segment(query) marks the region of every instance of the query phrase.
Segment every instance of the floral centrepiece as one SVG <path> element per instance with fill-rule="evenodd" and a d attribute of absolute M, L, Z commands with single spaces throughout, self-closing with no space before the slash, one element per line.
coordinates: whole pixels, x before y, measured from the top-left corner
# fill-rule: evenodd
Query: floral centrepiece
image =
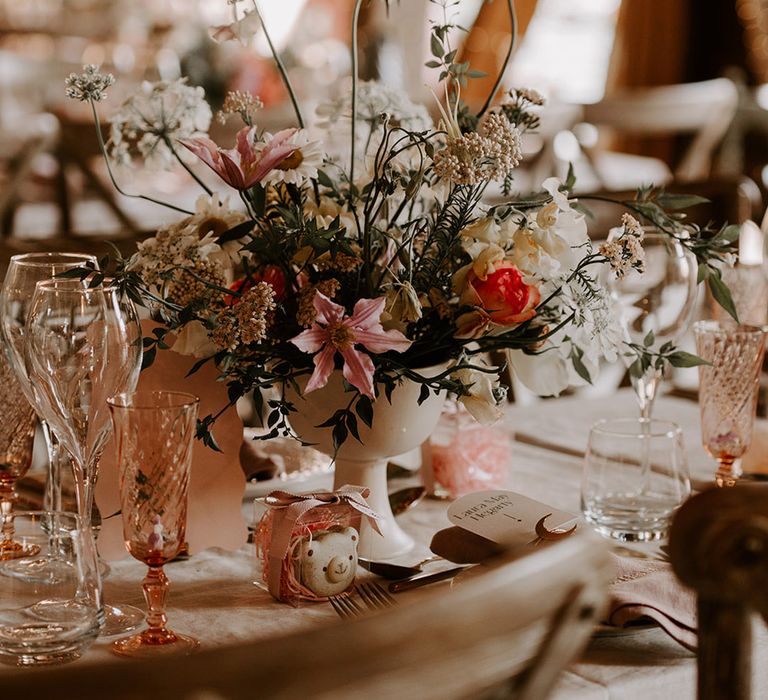
<path fill-rule="evenodd" d="M 702 200 L 648 189 L 624 205 L 623 236 L 609 245 L 593 248 L 583 207 L 572 197 L 574 178 L 545 180 L 539 193 L 524 197 L 513 195 L 515 171 L 522 164 L 521 137 L 536 127 L 543 98 L 533 90 L 511 90 L 494 106 L 500 75 L 486 104 L 475 113 L 461 100 L 461 89 L 474 72 L 456 59 L 448 0 L 433 0 L 444 8 L 445 21 L 432 26 L 432 67 L 438 71 L 444 95 L 426 108 L 380 84 L 358 82 L 354 55 L 352 90 L 318 107 L 316 123 L 308 128 L 278 57 L 296 113 L 296 121 L 273 134 L 259 127 L 260 99 L 246 93 L 230 93 L 218 118 L 241 120 L 233 146 L 217 144 L 205 132 L 212 111 L 199 108 L 197 89 L 182 83 L 145 87 L 143 99 L 177 106 L 171 125 L 133 119 L 128 138 L 143 153 L 152 142 L 189 170 L 179 152 L 191 152 L 220 179 L 220 186 L 208 187 L 200 169 L 189 171 L 205 191 L 194 210 L 141 245 L 131 259 L 118 261 L 117 280 L 134 300 L 148 306 L 160 325 L 145 342 L 145 364 L 166 347 L 217 365 L 232 402 L 252 394 L 268 430 L 265 436 L 293 435 L 289 415 L 299 408 L 286 392 L 303 395 L 324 386 L 335 369 L 347 379 L 348 404 L 327 417 L 336 448 L 349 436 L 358 437 L 358 419 L 371 426 L 375 401 L 388 396 L 403 379 L 421 383 L 420 403 L 436 392 L 454 395 L 479 421 L 492 422 L 504 393 L 497 378 L 502 368 L 486 362 L 487 353 L 505 350 L 519 379 L 539 394 L 556 395 L 569 385 L 592 381 L 601 362 L 625 354 L 623 328 L 597 272 L 606 265 L 616 274 L 643 266 L 640 218 L 653 223 L 696 253 L 704 278 L 727 307 L 729 300 L 717 266 L 734 240 L 733 228 L 705 232 L 664 208 L 678 209 Z M 214 38 L 246 40 L 263 27 L 257 4 L 243 13 L 235 1 L 233 24 L 213 29 Z M 89 67 L 84 75 L 69 77 L 70 96 L 93 103 L 112 82 Z M 668 348 L 634 347 L 641 363 L 695 364 L 695 357 Z M 118 113 L 109 147 L 118 156 L 125 142 L 127 103 Z M 198 433 L 210 443 L 215 414 L 202 418 Z M 442 363 L 447 369 L 427 377 L 419 370 Z M 505 197 L 487 198 L 494 187 Z"/>

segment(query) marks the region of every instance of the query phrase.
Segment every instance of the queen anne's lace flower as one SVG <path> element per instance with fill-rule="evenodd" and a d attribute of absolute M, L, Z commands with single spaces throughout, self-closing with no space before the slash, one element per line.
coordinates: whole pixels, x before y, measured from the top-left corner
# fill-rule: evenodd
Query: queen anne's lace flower
<path fill-rule="evenodd" d="M 175 141 L 200 137 L 206 134 L 211 122 L 212 113 L 205 99 L 205 94 L 202 88 L 187 85 L 185 78 L 170 82 L 143 83 L 141 91 L 126 100 L 111 121 L 109 153 L 117 161 L 124 164 L 130 164 L 137 151 L 149 168 L 165 169 L 175 161 L 172 149 Z"/>
<path fill-rule="evenodd" d="M 243 122 L 249 126 L 253 126 L 255 114 L 259 109 L 263 108 L 263 103 L 259 97 L 247 92 L 237 90 L 227 92 L 221 109 L 216 114 L 217 121 L 221 124 L 225 124 L 227 115 L 235 114 L 239 115 Z"/>
<path fill-rule="evenodd" d="M 103 74 L 99 72 L 99 66 L 92 64 L 83 66 L 84 72 L 80 74 L 72 73 L 65 79 L 66 91 L 67 98 L 68 97 L 82 101 L 100 101 L 106 98 L 106 89 L 115 83 L 115 77 L 110 73 Z"/>
<path fill-rule="evenodd" d="M 519 163 L 522 157 L 520 131 L 501 114 L 490 113 L 483 119 L 477 132 L 472 132 L 448 138 L 445 147 L 434 155 L 434 169 L 436 174 L 457 184 L 470 185 L 483 181 L 505 179 Z"/>

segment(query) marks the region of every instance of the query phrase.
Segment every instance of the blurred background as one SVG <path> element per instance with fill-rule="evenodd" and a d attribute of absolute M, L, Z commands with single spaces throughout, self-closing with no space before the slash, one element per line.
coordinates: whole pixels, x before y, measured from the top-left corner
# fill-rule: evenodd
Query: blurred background
<path fill-rule="evenodd" d="M 526 137 L 526 161 L 515 181 L 520 193 L 536 189 L 544 177 L 564 174 L 573 162 L 580 193 L 628 192 L 649 183 L 708 196 L 712 202 L 691 213 L 698 221 L 762 222 L 768 179 L 768 0 L 728 0 L 708 4 L 691 0 L 517 0 L 519 45 L 502 83 L 506 87 L 533 87 L 547 97 L 538 133 Z M 263 36 L 255 36 L 252 46 L 211 41 L 208 28 L 231 21 L 232 5 L 219 0 L 0 0 L 0 231 L 3 260 L 18 250 L 67 248 L 97 246 L 106 238 L 125 243 L 151 232 L 169 218 L 164 210 L 116 195 L 99 160 L 89 107 L 64 98 L 64 77 L 87 63 L 101 64 L 118 79 L 100 108 L 104 121 L 144 81 L 188 76 L 191 84 L 203 86 L 215 111 L 227 90 L 240 89 L 260 95 L 265 105 L 261 125 L 276 128 L 292 124 L 292 111 Z M 351 0 L 260 0 L 265 21 L 295 85 L 305 114 L 348 87 Z M 435 77 L 423 64 L 429 57 L 429 19 L 439 17 L 442 8 L 425 0 L 366 2 L 361 17 L 360 65 L 362 78 L 378 78 L 429 106 Z M 471 81 L 463 97 L 476 107 L 483 103 L 506 52 L 511 28 L 504 1 L 463 0 L 450 9 L 467 32 L 455 37 L 462 56 L 489 77 Z M 183 171 L 158 173 L 122 170 L 119 175 L 127 190 L 159 192 L 189 202 L 196 191 Z M 618 212 L 594 207 L 593 235 L 600 238 L 618 218 Z M 754 238 L 741 262 L 761 263 L 761 238 Z M 211 135 L 226 145 L 232 130 Z"/>

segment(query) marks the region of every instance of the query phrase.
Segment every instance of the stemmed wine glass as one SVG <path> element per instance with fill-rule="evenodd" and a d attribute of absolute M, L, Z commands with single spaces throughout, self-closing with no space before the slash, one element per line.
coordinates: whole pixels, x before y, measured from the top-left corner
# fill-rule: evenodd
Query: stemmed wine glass
<path fill-rule="evenodd" d="M 131 555 L 149 567 L 143 585 L 148 612 L 147 617 L 148 629 L 113 643 L 113 650 L 118 654 L 130 656 L 152 656 L 171 653 L 189 653 L 197 648 L 198 640 L 169 630 L 166 626 L 165 599 L 169 583 L 162 566 L 179 554 L 185 540 L 188 488 L 198 405 L 198 398 L 186 393 L 163 391 L 141 391 L 116 395 L 109 400 L 116 437 L 123 529 L 126 546 Z"/>
<path fill-rule="evenodd" d="M 712 321 L 699 321 L 694 326 L 697 353 L 710 364 L 699 366 L 700 385 L 699 389 L 702 441 L 706 450 L 718 463 L 715 479 L 717 486 L 734 486 L 741 474 L 736 462 L 750 446 L 755 418 L 766 335 L 765 328 Z"/>
<path fill-rule="evenodd" d="M 8 356 L 26 398 L 38 414 L 47 445 L 49 458 L 49 477 L 47 482 L 45 501 L 49 510 L 61 510 L 61 482 L 63 469 L 69 469 L 69 458 L 65 451 L 61 451 L 45 420 L 41 415 L 27 373 L 23 349 L 27 313 L 38 281 L 51 279 L 64 272 L 90 264 L 97 265 L 96 257 L 88 254 L 78 253 L 49 253 L 41 252 L 15 255 L 11 257 L 0 296 L 0 325 Z"/>
<path fill-rule="evenodd" d="M 90 522 L 99 459 L 111 431 L 107 398 L 117 393 L 136 388 L 141 364 L 141 331 L 135 309 L 130 301 L 122 298 L 117 287 L 109 284 L 90 288 L 88 280 L 54 279 L 38 282 L 30 306 L 25 326 L 24 359 L 29 380 L 34 389 L 38 410 L 72 460 L 78 511 L 84 521 Z M 104 636 L 112 635 L 135 628 L 143 618 L 141 611 L 131 606 L 105 606 Z"/>
<path fill-rule="evenodd" d="M 34 410 L 26 400 L 15 374 L 6 357 L 0 352 L 0 402 L 2 402 L 0 428 L 0 516 L 2 520 L 2 531 L 0 535 L 0 560 L 16 559 L 38 555 L 39 550 L 19 542 L 14 535 L 14 520 L 13 507 L 16 499 L 15 486 L 17 480 L 25 475 L 31 464 L 35 431 L 37 420 Z"/>
<path fill-rule="evenodd" d="M 653 226 L 643 227 L 642 245 L 645 252 L 645 270 L 641 273 L 633 269 L 629 271 L 621 278 L 609 279 L 608 285 L 620 306 L 625 328 L 632 342 L 642 343 L 652 331 L 655 346 L 678 341 L 688 328 L 695 310 L 697 287 L 697 264 L 694 255 L 679 242 Z M 662 372 L 651 365 L 641 377 L 631 377 L 640 408 L 641 418 L 646 421 L 650 420 Z M 611 232 L 609 240 L 621 234 L 620 230 Z"/>

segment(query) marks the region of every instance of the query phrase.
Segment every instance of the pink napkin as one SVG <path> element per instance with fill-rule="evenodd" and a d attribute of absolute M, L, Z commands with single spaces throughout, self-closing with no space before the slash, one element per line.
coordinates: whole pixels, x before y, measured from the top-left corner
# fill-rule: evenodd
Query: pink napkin
<path fill-rule="evenodd" d="M 617 572 L 611 587 L 611 599 L 608 618 L 608 625 L 622 627 L 648 619 L 658 624 L 674 639 L 687 649 L 695 652 L 697 643 L 696 600 L 693 591 L 684 587 L 676 578 L 669 563 L 647 559 L 613 556 Z"/>

